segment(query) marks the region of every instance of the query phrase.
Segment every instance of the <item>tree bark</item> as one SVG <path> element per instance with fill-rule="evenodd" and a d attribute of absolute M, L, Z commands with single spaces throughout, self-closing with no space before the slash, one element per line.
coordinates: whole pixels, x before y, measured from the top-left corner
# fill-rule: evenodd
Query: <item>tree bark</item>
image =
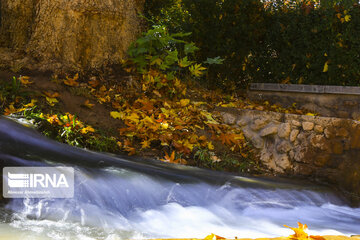
<path fill-rule="evenodd" d="M 138 14 L 143 11 L 144 0 L 28 0 L 1 0 L 1 46 L 25 53 L 26 58 L 24 65 L 29 68 L 36 68 L 36 70 L 69 71 L 75 71 L 98 70 L 106 66 L 120 63 L 126 56 L 126 50 L 141 31 L 141 20 Z"/>

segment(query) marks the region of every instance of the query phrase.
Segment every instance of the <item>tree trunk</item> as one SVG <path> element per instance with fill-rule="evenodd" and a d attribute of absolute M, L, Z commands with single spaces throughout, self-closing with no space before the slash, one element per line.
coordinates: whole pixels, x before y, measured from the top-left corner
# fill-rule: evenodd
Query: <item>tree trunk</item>
<path fill-rule="evenodd" d="M 1 32 L 0 42 L 1 46 L 24 53 L 24 59 L 23 64 L 28 68 L 36 68 L 36 70 L 69 71 L 84 71 L 92 69 L 98 70 L 105 66 L 119 64 L 125 57 L 128 46 L 135 40 L 141 29 L 141 20 L 138 14 L 143 11 L 144 0 L 28 0 L 1 0 Z"/>

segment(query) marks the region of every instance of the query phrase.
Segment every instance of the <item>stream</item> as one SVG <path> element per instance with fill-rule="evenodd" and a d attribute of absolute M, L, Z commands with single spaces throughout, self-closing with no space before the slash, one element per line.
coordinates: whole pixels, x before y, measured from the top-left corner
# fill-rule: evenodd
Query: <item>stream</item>
<path fill-rule="evenodd" d="M 202 238 L 211 233 L 229 238 L 260 237 L 274 237 L 291 235 L 292 231 L 282 225 L 297 226 L 297 221 L 309 225 L 309 233 L 316 235 L 345 235 L 360 234 L 360 208 L 351 208 L 343 197 L 329 188 L 304 181 L 298 181 L 280 178 L 248 177 L 184 166 L 167 164 L 158 161 L 146 160 L 93 152 L 73 147 L 50 140 L 41 135 L 34 130 L 4 118 L 0 118 L 0 166 L 64 166 L 73 167 L 75 171 L 75 191 L 74 198 L 62 199 L 45 199 L 27 198 L 12 199 L 0 208 L 0 239 L 138 239 L 161 238 Z"/>

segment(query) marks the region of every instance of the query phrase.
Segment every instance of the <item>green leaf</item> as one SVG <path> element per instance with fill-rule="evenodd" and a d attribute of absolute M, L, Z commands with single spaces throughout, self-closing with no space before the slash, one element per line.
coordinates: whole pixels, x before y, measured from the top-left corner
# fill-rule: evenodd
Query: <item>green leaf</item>
<path fill-rule="evenodd" d="M 206 64 L 211 64 L 209 65 L 214 64 L 223 64 L 224 59 L 220 58 L 220 56 L 218 56 L 214 58 L 207 58 L 207 60 L 203 62 Z"/>
<path fill-rule="evenodd" d="M 193 63 L 193 62 L 188 60 L 187 56 L 179 60 L 178 65 L 183 68 L 187 67 Z"/>
<path fill-rule="evenodd" d="M 194 45 L 196 44 L 192 43 L 187 43 L 186 45 L 185 43 L 184 50 L 184 51 L 186 55 L 191 54 L 192 54 L 196 51 L 200 49 Z"/>

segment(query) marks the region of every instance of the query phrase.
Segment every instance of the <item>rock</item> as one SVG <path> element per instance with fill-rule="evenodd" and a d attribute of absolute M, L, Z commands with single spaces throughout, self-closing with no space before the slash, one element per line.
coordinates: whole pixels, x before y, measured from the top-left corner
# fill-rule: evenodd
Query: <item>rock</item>
<path fill-rule="evenodd" d="M 314 128 L 315 132 L 319 133 L 323 133 L 324 130 L 323 126 L 319 125 L 315 125 Z"/>
<path fill-rule="evenodd" d="M 257 131 L 261 129 L 266 126 L 269 121 L 269 119 L 262 117 L 255 119 L 253 123 L 251 125 L 251 129 L 255 131 Z"/>
<path fill-rule="evenodd" d="M 305 157 L 308 150 L 308 147 L 300 146 L 299 146 L 294 149 L 295 151 L 294 160 L 297 162 L 302 162 L 307 163 L 311 162 L 312 159 L 306 159 Z"/>
<path fill-rule="evenodd" d="M 331 120 L 332 126 L 333 124 L 336 128 L 337 127 L 341 126 L 344 120 L 339 118 L 332 118 Z"/>
<path fill-rule="evenodd" d="M 241 127 L 245 126 L 248 122 L 249 121 L 245 118 L 240 118 L 236 123 L 237 125 Z"/>
<path fill-rule="evenodd" d="M 256 133 L 250 130 L 249 127 L 244 127 L 243 130 L 244 136 L 252 143 L 255 148 L 259 149 L 263 148 L 264 144 L 264 140 Z"/>
<path fill-rule="evenodd" d="M 354 106 L 358 105 L 357 101 L 345 100 L 343 103 L 344 105 L 349 106 Z"/>
<path fill-rule="evenodd" d="M 277 133 L 278 131 L 278 126 L 276 125 L 271 124 L 269 125 L 260 132 L 260 136 L 263 137 L 270 135 L 273 135 Z"/>
<path fill-rule="evenodd" d="M 316 156 L 314 163 L 316 166 L 321 167 L 325 166 L 327 162 L 328 162 L 330 158 L 330 154 L 318 154 L 320 155 Z"/>
<path fill-rule="evenodd" d="M 311 131 L 314 127 L 314 123 L 312 122 L 303 122 L 302 124 L 302 128 L 306 131 Z"/>
<path fill-rule="evenodd" d="M 356 120 L 360 120 L 360 112 L 356 112 L 358 111 L 354 112 L 351 114 L 352 119 Z"/>
<path fill-rule="evenodd" d="M 291 122 L 293 126 L 300 127 L 301 126 L 301 122 L 300 122 L 296 120 L 292 120 Z"/>
<path fill-rule="evenodd" d="M 276 150 L 280 153 L 286 153 L 290 151 L 292 147 L 290 143 L 287 141 L 282 141 L 281 143 L 276 146 Z"/>
<path fill-rule="evenodd" d="M 337 142 L 333 142 L 332 147 L 332 152 L 335 154 L 343 154 L 344 149 L 343 146 L 342 142 L 336 141 Z"/>
<path fill-rule="evenodd" d="M 277 166 L 278 167 L 283 170 L 286 170 L 290 168 L 291 166 L 291 161 L 290 163 L 289 158 L 287 154 L 282 154 L 280 155 L 275 157 L 275 162 Z"/>
<path fill-rule="evenodd" d="M 283 123 L 279 125 L 278 132 L 278 136 L 282 138 L 288 138 L 290 134 L 291 128 L 290 124 L 288 123 Z"/>
<path fill-rule="evenodd" d="M 225 124 L 227 124 L 231 125 L 235 124 L 236 118 L 233 114 L 229 113 L 225 112 L 227 113 L 222 113 L 223 120 Z"/>
<path fill-rule="evenodd" d="M 299 133 L 299 130 L 297 129 L 295 129 L 291 131 L 290 136 L 290 141 L 293 142 L 295 141 Z"/>
<path fill-rule="evenodd" d="M 345 111 L 338 111 L 337 114 L 338 117 L 343 118 L 348 118 L 349 116 L 349 112 Z"/>
<path fill-rule="evenodd" d="M 330 132 L 329 128 L 325 128 L 324 132 L 325 136 L 325 137 L 329 139 L 332 135 L 331 130 Z"/>
<path fill-rule="evenodd" d="M 296 174 L 304 176 L 308 176 L 312 174 L 313 174 L 314 170 L 312 167 L 307 164 L 304 164 L 298 163 L 294 168 L 295 175 Z"/>
<path fill-rule="evenodd" d="M 310 140 L 311 143 L 313 147 L 318 148 L 322 149 L 320 150 L 325 150 L 325 137 L 322 135 L 314 135 Z"/>
<path fill-rule="evenodd" d="M 341 128 L 337 130 L 336 129 L 335 135 L 339 137 L 344 137 L 344 138 L 348 136 L 349 134 L 349 133 L 345 128 Z"/>

